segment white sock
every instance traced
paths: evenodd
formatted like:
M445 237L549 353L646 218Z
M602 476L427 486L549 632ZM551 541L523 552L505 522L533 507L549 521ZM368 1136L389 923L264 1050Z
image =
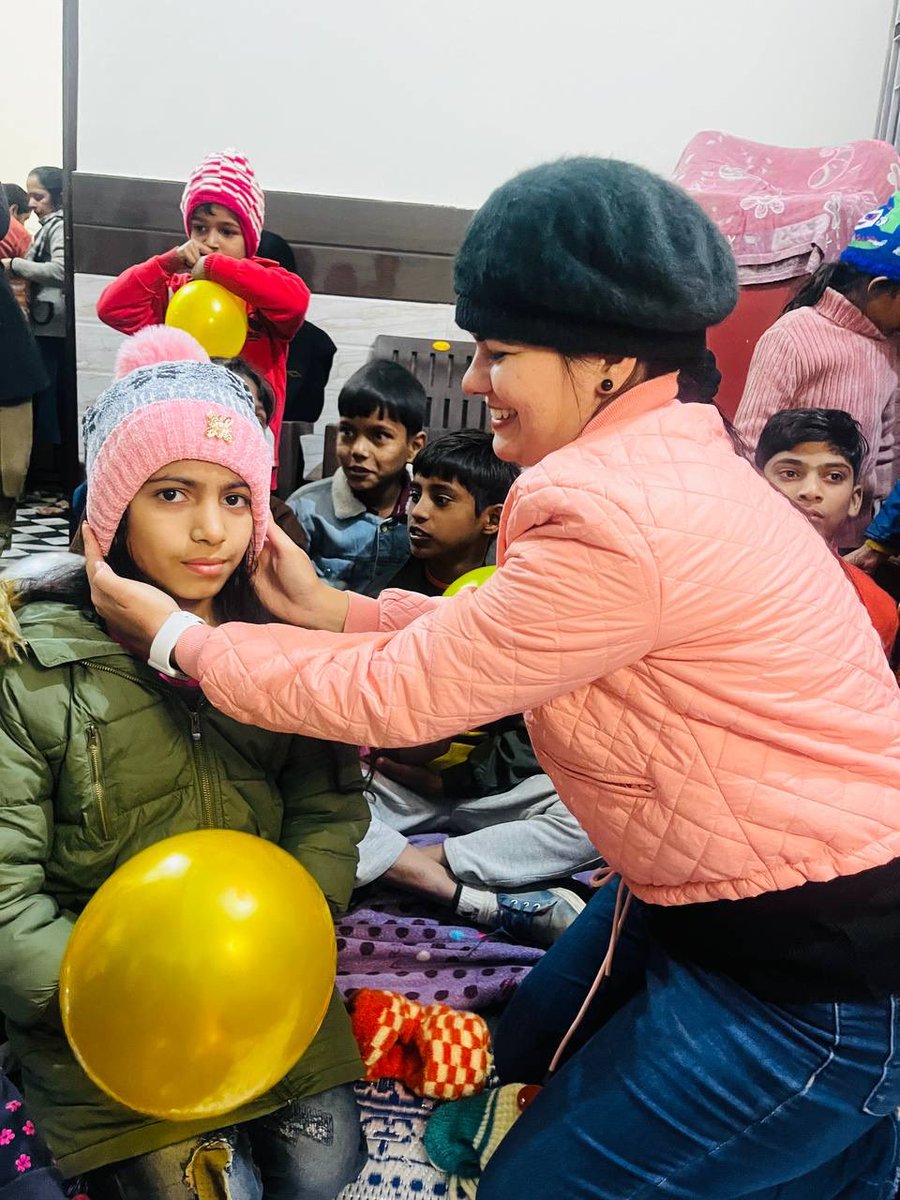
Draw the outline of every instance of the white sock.
M462 885L459 897L455 907L458 914L464 916L480 925L489 926L495 922L499 912L499 907L495 893L489 890Z

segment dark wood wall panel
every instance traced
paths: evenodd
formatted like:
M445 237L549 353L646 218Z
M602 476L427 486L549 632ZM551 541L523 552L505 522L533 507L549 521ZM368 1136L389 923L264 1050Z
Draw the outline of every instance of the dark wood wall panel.
M320 293L435 302L453 301L452 260L471 215L467 209L278 192L266 193L266 227L284 237L293 247L300 272L313 291ZM71 198L75 271L114 275L129 266L167 248L184 236L178 207L183 185L175 182L74 173Z

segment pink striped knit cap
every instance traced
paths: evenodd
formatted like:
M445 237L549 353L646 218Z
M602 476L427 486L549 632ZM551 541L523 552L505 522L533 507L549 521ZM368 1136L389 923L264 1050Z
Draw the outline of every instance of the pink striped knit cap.
M187 181L181 200L181 207L186 233L190 237L190 223L193 212L202 204L217 204L228 208L236 215L244 238L246 255L250 257L256 254L264 221L264 194L247 158L233 148L208 155L195 169Z
M242 380L226 369L210 362L206 352L185 332L165 326L151 326L126 341L118 354L116 382L100 395L82 419L87 477L87 519L106 555L131 500L149 478L168 463L196 459L229 468L250 487L254 554L260 552L268 529L272 454L254 410L252 399Z

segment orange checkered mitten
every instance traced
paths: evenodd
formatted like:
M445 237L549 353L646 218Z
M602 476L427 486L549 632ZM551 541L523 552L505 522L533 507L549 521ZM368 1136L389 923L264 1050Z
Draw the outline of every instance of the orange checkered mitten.
M425 1007L415 1035L419 1056L420 1068L408 1082L412 1090L422 1096L442 1100L455 1100L476 1094L484 1088L491 1062L489 1031L483 1019L474 1013L458 1011L441 1004L435 1003Z
M423 1012L423 1007L399 994L383 990L361 989L353 995L350 1004L351 1023L365 1068L367 1081L382 1078L404 1079L417 1069L418 1051L413 1040Z
M443 1100L457 1099L477 1093L484 1087L491 1061L488 1030L482 1018L472 1013L458 1011L437 1003L423 1007L397 993L362 988L351 999L351 1022L369 1080L386 1077L399 1079L418 1095Z

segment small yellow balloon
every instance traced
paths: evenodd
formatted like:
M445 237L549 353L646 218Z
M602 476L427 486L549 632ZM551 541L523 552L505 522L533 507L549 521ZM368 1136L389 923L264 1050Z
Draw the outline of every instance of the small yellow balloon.
M98 889L76 922L61 966L60 999L64 1028L75 1055L90 1078L111 1097L134 1110L170 1121L224 1115L269 1090L295 1065L318 1031L330 1001L336 972L336 943L332 918L324 896L308 872L289 854L258 836L222 830L202 830L163 840L127 861Z
M181 287L170 300L165 317L166 324L183 330L192 335L211 357L233 357L239 355L248 335L247 310L244 302L221 285L207 280L193 280Z
M497 570L496 566L490 565L477 568L459 577L448 586L443 594L448 597L468 588L476 588L482 586Z

